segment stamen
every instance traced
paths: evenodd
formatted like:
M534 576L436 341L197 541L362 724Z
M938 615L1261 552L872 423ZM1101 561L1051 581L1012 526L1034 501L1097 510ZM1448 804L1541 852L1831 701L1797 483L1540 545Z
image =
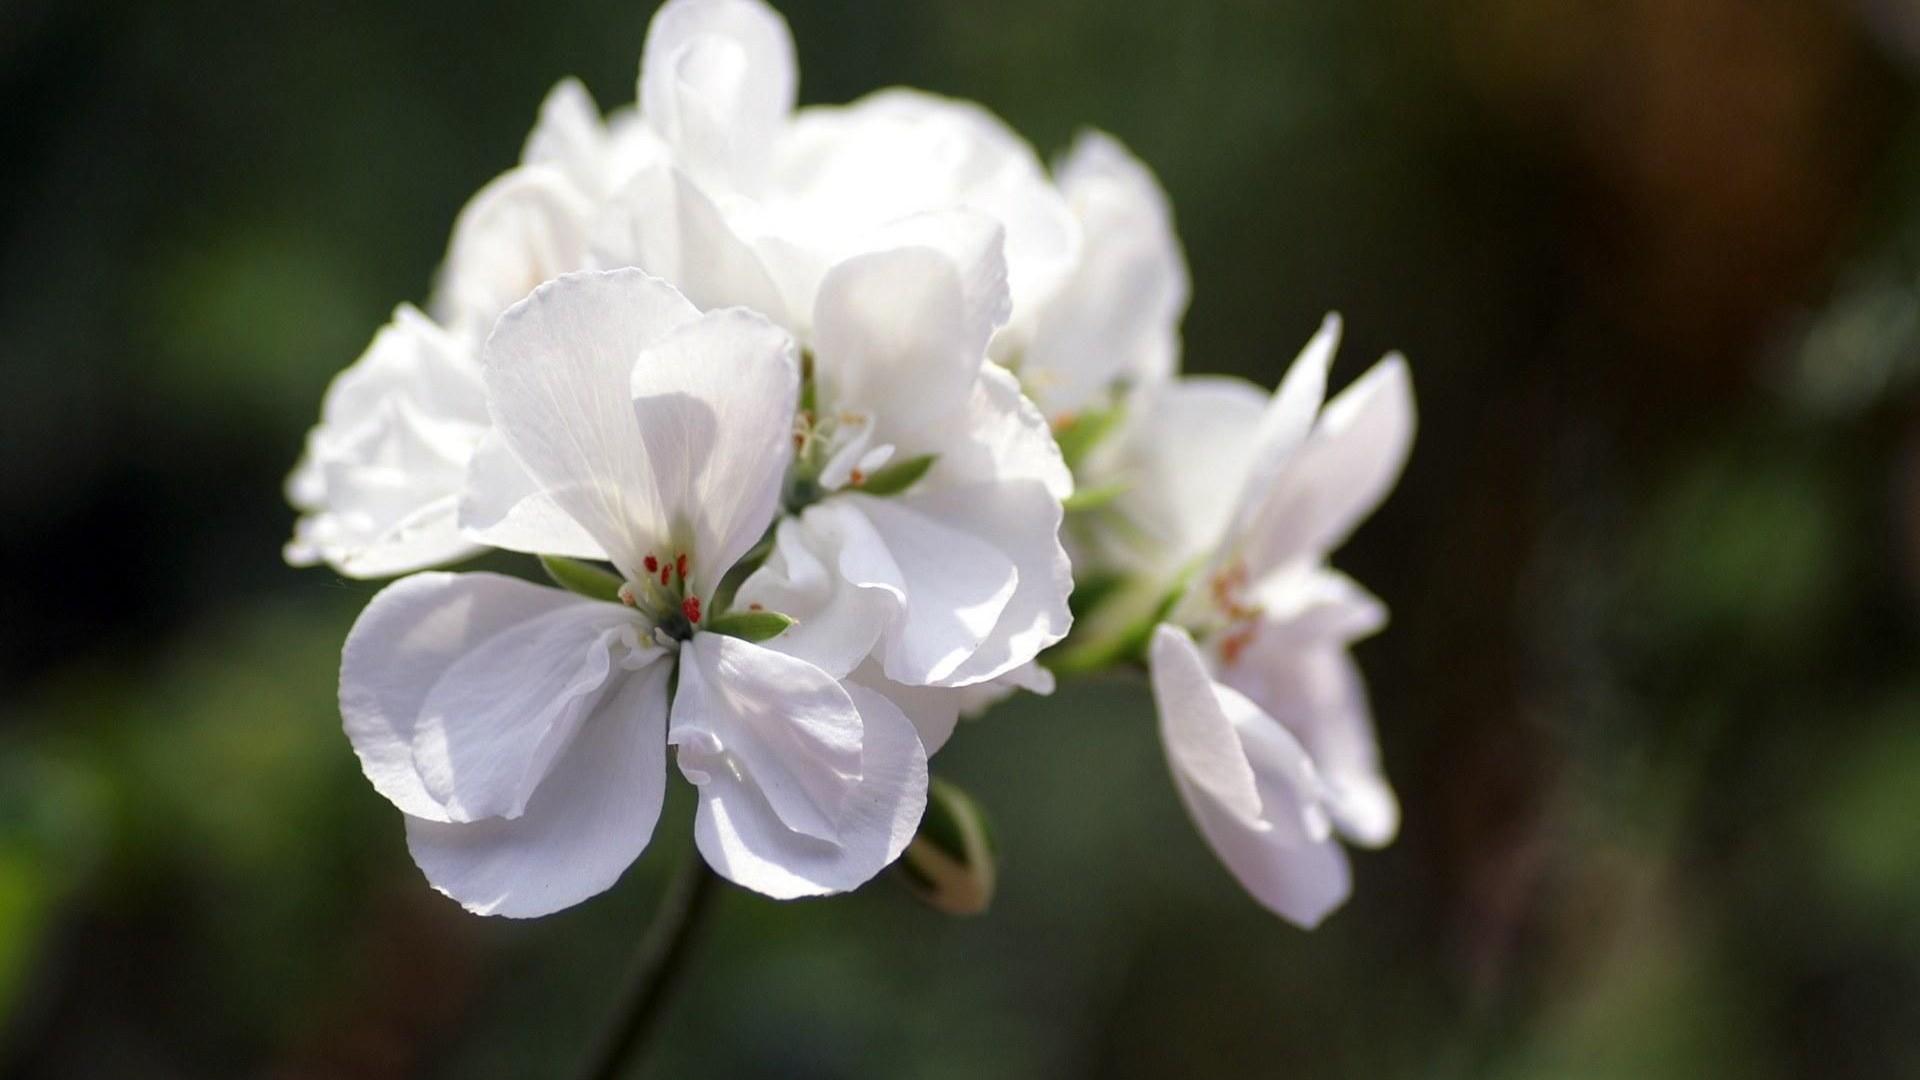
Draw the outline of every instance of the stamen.
M683 599L681 605L682 614L692 623L699 623L701 616L701 606L699 598L691 596Z
M637 599L631 583L623 583L620 587L617 594L619 601L624 605L630 607L637 607Z
M751 611L759 612L764 610L764 605L758 602L751 602L748 606Z
M659 570L659 581L662 586L668 585L671 567L665 566L661 566Z
M687 577L688 565L688 558L686 554L682 553L676 556L675 568L678 575L683 580Z
M865 473L860 469L856 468L851 471L849 478L850 485L855 487L862 486L866 478Z
M653 573L657 571L659 567L659 563L655 556L649 554L644 559L643 565L649 574Z

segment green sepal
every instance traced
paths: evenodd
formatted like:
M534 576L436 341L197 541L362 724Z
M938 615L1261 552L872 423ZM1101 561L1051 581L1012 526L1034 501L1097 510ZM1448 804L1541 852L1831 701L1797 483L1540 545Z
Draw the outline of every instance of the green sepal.
M1074 600L1083 591L1090 592L1085 609L1076 608L1075 621L1067 640L1041 656L1041 663L1056 675L1083 675L1130 663L1143 663L1155 627L1169 615L1182 596L1193 570L1189 567L1170 582L1143 578L1100 578L1089 582L1086 589L1076 588Z
M917 834L895 867L900 878L919 900L944 913L959 916L979 915L989 908L997 885L997 859L985 814L967 792L937 777L930 779L926 811Z
M791 616L770 611L742 610L729 612L715 618L704 628L708 631L757 643L776 637L796 622Z
M1117 481L1108 484L1079 488L1063 501L1063 507L1067 512L1088 511L1103 507L1128 490L1128 485Z
M885 496L897 494L906 490L925 476L937 459L936 454L924 454L885 466L867 477L857 486L857 490L870 495Z
M1081 412L1055 426L1054 435L1065 462L1070 469L1077 470L1092 449L1113 432L1125 415L1124 405L1116 404L1106 408Z
M598 600L619 603L619 592L623 584L622 579L612 573L585 562L560 556L540 555L539 559L543 568L556 584L579 595Z

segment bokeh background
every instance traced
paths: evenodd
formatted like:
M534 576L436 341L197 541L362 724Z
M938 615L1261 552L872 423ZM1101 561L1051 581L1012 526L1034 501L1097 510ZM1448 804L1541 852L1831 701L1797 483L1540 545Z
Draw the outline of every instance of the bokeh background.
M885 878L849 898L785 905L727 890L641 1074L653 1077L1920 1077L1920 6L1909 0L968 0L943 4L791 0L806 102L839 101L900 81L983 100L1051 155L1084 123L1118 133L1164 177L1194 270L1186 364L1273 382L1328 308L1348 316L1341 382L1390 347L1412 356L1424 427L1402 488L1338 560L1394 606L1394 626L1360 648L1407 823L1391 850L1359 856L1353 903L1311 935L1271 919L1238 891L1191 830L1168 784L1143 686L1122 677L1012 704L963 730L936 765L987 805L1004 859L1000 900L985 919L942 918ZM648 856L606 897L533 924L475 919L427 889L406 856L397 814L362 781L338 725L333 688L341 636L375 586L281 565L282 482L325 386L401 299L422 299L460 202L513 159L545 89L574 72L608 105L629 101L648 1L492 5L358 0L327 4L0 2L0 806L0 1076L31 1077L564 1077L592 1044L667 872L689 835L683 785Z

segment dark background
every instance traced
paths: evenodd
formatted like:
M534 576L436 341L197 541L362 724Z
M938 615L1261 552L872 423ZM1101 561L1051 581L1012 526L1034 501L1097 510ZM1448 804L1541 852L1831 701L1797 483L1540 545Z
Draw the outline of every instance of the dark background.
M1119 134L1171 191L1195 277L1186 364L1272 383L1329 307L1348 317L1340 383L1390 347L1411 355L1424 426L1401 489L1338 561L1393 605L1395 625L1360 648L1407 823L1392 849L1358 857L1355 900L1311 935L1263 914L1211 858L1172 796L1143 686L1120 678L1013 704L963 730L935 764L987 805L1004 858L1000 901L983 920L938 917L885 878L849 898L783 905L728 889L644 1073L660 1077L1920 1077L1920 190L1920 15L1903 0L1219 0L972 0L943 4L791 2L806 102L836 102L899 81L982 100L1051 155L1085 122ZM0 762L0 1076L566 1076L594 1038L666 871L690 835L681 784L649 854L611 894L535 924L473 919L427 889L405 854L398 815L359 778L332 697L342 634L375 586L282 566L283 480L326 385L401 299L422 299L461 201L514 159L543 92L578 73L606 106L628 102L650 4L0 2Z

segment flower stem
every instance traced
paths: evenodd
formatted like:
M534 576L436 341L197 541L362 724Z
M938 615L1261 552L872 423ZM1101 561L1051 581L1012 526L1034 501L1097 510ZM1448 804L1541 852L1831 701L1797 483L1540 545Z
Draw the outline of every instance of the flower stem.
M644 934L618 1008L608 1026L589 1069L581 1074L585 1080L616 1080L636 1058L685 965L690 948L716 893L715 876L696 849L689 847L686 858L667 885L653 919Z

